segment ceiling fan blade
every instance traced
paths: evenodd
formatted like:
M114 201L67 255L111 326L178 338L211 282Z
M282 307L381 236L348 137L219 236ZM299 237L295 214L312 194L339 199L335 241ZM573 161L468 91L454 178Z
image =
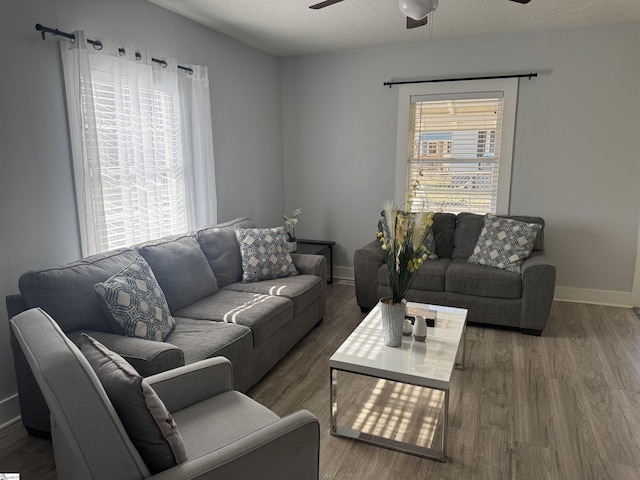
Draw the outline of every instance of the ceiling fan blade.
M510 1L516 2L522 4L526 4L530 2L532 0L512 0Z
M338 3L344 1L342 0L327 0L313 5L308 8L312 9L319 9Z
M428 21L428 16L423 17L425 18L419 20L415 20L409 17L406 17L406 27L407 29L411 29L422 26L426 25Z

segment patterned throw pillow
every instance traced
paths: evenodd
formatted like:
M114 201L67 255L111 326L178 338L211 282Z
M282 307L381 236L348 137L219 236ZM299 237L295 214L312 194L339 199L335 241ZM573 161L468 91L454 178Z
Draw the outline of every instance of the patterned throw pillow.
M139 256L136 260L104 282L94 284L94 288L101 300L101 305L111 320L115 331L123 335L158 341L163 341L169 334L176 324L170 313L164 294L158 284L152 271L143 257Z
M236 229L235 233L240 249L242 259L243 283L248 283L257 281L266 280L299 274L293 262L286 245L286 236L284 227L263 229L254 228L248 229Z
M542 229L542 225L531 223L527 223L511 219L499 217L491 214L487 214L484 221L484 225L472 254L468 259L469 263L491 266L515 272L520 274L522 262L531 254L537 234Z
M96 374L132 442L136 447L151 473L158 473L188 460L185 445L173 418L160 398L150 385L136 372L130 364L119 355L106 348L103 344L83 333L82 338L81 350Z

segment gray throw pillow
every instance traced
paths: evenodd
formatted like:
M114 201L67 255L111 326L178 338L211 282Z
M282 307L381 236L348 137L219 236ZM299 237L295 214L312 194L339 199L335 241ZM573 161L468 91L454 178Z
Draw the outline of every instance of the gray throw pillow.
M245 283L298 275L297 271L286 245L286 234L283 227L260 229L256 228L248 229L236 229L235 234L241 251L243 273L242 280Z
M491 266L515 272L520 274L522 262L531 254L538 232L542 229L542 225L531 223L527 223L507 218L499 217L488 213L484 220L484 225L472 254L468 259L469 263Z
M183 440L171 415L162 401L150 385L121 357L91 337L83 333L82 338L81 350L95 372L130 438L153 475L188 460Z
M112 321L112 326L115 332L120 334L149 340L162 341L166 338L175 326L175 320L171 315L163 292L159 286L151 269L143 257L139 256L133 262L104 282L97 283L93 286L100 300L101 305Z

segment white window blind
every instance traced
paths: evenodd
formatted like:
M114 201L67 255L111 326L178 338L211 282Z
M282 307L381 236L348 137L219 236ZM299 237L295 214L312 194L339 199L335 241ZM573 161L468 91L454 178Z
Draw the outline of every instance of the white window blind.
M408 184L417 186L413 208L417 210L424 207L434 210L456 213L462 212L495 213L497 204L503 108L503 92L484 92L472 94L442 95L421 95L411 96L410 106L408 160Z
M102 250L109 250L169 234L187 231L184 172L178 111L176 104L177 95L169 90L140 88L132 101L130 89L123 85L118 96L113 83L93 80L92 85L95 133L87 136L87 146L97 154L89 158L88 166L92 183L99 186L101 194L93 196L94 210L103 213L97 217L96 230Z

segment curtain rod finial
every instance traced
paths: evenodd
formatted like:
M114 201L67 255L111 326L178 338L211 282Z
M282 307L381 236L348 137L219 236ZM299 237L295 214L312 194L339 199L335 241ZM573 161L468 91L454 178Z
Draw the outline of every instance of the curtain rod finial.
M42 40L46 40L45 35L45 31L42 25L38 23L36 23L35 28L36 30L41 32L41 38Z

